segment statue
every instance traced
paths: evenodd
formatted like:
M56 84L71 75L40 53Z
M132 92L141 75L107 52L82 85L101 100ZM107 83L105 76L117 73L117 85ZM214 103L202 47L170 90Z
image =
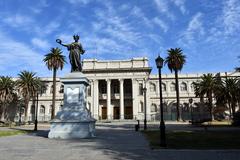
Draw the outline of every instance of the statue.
M71 72L80 72L82 71L81 54L84 54L85 50L83 50L81 43L78 42L79 38L79 36L78 35L74 35L73 38L76 41L69 44L62 44L62 41L60 39L56 39L56 42L65 47L69 50L69 58L71 65Z

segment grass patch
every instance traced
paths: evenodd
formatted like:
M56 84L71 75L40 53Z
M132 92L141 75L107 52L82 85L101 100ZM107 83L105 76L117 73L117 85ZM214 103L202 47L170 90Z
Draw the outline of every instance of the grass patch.
M9 131L0 131L0 137L9 136L17 135L21 134L25 134L29 132L21 130L20 130L13 130Z
M240 149L240 141L239 134L240 136L240 131L179 131L175 132L167 132L166 135L167 148L174 149ZM150 144L151 148L155 149L160 148L160 132L158 131L143 131L143 132L147 138Z

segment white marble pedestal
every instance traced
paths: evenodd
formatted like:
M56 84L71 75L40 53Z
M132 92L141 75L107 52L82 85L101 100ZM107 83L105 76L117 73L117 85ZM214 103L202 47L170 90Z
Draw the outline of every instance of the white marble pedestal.
M62 110L58 112L54 120L50 121L51 126L50 131L48 135L49 138L67 139L82 138L88 138L95 137L95 119L91 117L90 113L89 112L86 107L86 93L87 87L89 83L88 79L80 72L73 72L62 78L61 77L61 81L64 85L64 104Z

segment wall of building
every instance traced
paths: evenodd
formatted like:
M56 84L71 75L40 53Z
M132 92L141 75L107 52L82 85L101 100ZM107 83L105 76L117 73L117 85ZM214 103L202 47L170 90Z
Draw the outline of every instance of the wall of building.
M141 88L146 88L146 111L148 120L155 120L159 119L159 86L158 75L151 74L151 67L149 67L147 58L143 57L144 58L135 58L128 60L100 61L95 59L83 60L83 72L90 81L90 85L88 91L87 102L87 106L93 117L99 120L103 119L102 110L103 105L109 109L106 114L108 120L114 120L114 113L118 112L118 110L114 110L114 106L119 108L119 119L127 119L127 117L122 114L126 111L126 106L132 106L132 115L131 119L144 119L144 106L145 102L144 95L141 90ZM195 98L194 90L192 83L200 79L203 74L179 74L179 79L180 101L181 111L188 110L189 112L189 99L192 98L194 103L199 102L199 98ZM173 119L174 121L176 111L175 106L176 100L175 83L174 74L163 74L162 77L163 99L165 108L164 111L167 119ZM46 92L39 96L38 110L39 116L39 120L46 121L50 119L51 112L52 96L51 90L52 82L52 78L41 78L46 84L47 88ZM63 103L63 93L60 92L62 84L58 77L57 82L56 112L60 110ZM100 83L106 83L106 93L103 94L99 92ZM119 93L113 95L113 84L119 84ZM131 94L124 94L125 89L131 89ZM229 72L229 76L239 76L237 72L231 75ZM44 113L40 106L45 107ZM225 77L225 72L220 75ZM29 107L29 114L31 111L31 107ZM121 89L121 85L123 85L122 91ZM30 106L33 104L30 101ZM31 114L30 115L29 119L31 119Z

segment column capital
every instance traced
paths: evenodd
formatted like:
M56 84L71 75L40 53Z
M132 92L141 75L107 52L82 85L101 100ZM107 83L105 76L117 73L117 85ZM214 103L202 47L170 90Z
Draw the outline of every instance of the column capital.
M111 82L112 79L106 79L104 80L108 83L112 83Z
M124 82L124 79L119 79L118 78L119 82Z

